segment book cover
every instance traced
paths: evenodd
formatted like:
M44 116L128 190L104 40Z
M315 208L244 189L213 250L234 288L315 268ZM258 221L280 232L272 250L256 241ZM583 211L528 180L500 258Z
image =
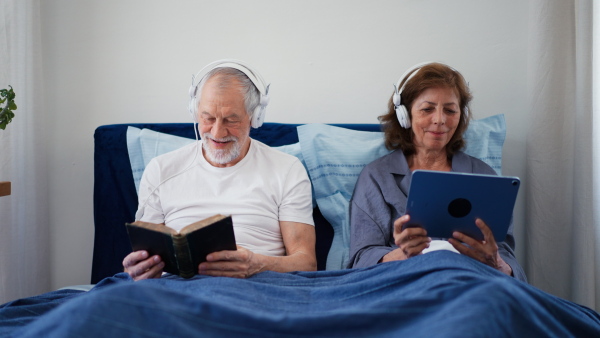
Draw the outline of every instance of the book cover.
M137 221L126 225L133 251L146 250L150 256L159 255L165 264L163 271L181 276L185 278L190 278L197 274L198 265L206 260L206 256L210 253L225 250L236 250L236 245L231 216L215 215L184 227L179 233L171 228L164 225Z

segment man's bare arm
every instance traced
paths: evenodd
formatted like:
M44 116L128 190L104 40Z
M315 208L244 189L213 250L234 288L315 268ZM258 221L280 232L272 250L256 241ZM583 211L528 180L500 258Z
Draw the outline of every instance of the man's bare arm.
M286 256L269 256L257 254L239 246L237 251L223 251L212 253L207 256L207 262L201 263L198 270L199 274L218 276L225 276L243 278L249 277L257 273L264 271L289 272L294 271L315 271L317 266L316 259L315 246L316 236L314 226L307 224L295 222L289 222L281 221L280 226L284 245L286 249Z

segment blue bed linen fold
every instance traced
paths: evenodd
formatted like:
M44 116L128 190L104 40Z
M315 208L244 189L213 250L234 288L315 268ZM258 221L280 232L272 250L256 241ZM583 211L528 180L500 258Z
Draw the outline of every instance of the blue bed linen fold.
M82 295L88 292L95 292L98 290L103 289L118 282L127 281L132 281L128 274L122 273L112 277L104 279L88 291L84 291L80 289L74 289L64 288L54 291L26 298L19 299L0 305L0 337L3 337L17 328L22 327L39 318L43 315L72 299Z
M119 274L108 283L98 286L91 291L74 296L59 306L11 333L21 337L54 336L181 336L227 336L286 337L309 336L332 337L393 336L408 335L412 337L435 336L441 337L570 336L594 336L600 333L600 316L591 309L556 297L498 272L467 257L446 251L440 251L418 256L405 261L386 263L363 269L286 273L264 272L247 279L238 279L197 276L188 280L173 276L133 283L125 274ZM4 320L0 320L0 327L4 326Z

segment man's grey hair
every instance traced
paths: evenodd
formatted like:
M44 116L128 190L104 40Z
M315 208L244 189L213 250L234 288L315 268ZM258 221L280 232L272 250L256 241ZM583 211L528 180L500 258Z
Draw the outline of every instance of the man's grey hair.
M238 81L241 93L244 97L245 109L251 120L255 110L258 106L260 102L260 92L248 76L238 69L225 67L220 67L212 70L206 74L198 85L198 89L196 93L197 100L196 101L199 105L201 98L201 94L203 87L208 80L216 75L220 76L217 86L220 88L226 88L232 85L233 79Z

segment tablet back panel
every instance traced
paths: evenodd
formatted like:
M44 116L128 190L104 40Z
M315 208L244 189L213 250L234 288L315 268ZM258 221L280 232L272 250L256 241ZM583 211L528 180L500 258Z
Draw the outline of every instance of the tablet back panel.
M452 231L459 231L478 240L483 240L483 235L475 223L475 218L481 218L491 229L497 242L504 241L511 219L520 183L519 177L512 177L450 172L415 170L412 175L412 179L407 202L406 213L412 217L408 226L423 226L427 231L429 237L438 238L452 238Z

